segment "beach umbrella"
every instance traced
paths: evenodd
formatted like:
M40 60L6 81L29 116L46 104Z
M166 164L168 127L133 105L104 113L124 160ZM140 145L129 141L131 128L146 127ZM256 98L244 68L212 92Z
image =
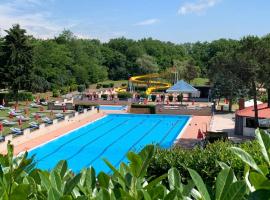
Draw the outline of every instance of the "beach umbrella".
M0 132L2 136L3 130L4 132L4 127L2 123L0 121Z
M63 105L63 112L66 112L66 107L67 106Z
M204 136L200 129L198 129L197 139L203 139L204 137Z
M14 119L12 118L14 117L12 113L10 113L9 116L10 119Z
M22 128L22 121L21 116L18 120L18 124L20 128L21 130Z
M35 116L35 120L38 120L39 118L39 116L36 112Z

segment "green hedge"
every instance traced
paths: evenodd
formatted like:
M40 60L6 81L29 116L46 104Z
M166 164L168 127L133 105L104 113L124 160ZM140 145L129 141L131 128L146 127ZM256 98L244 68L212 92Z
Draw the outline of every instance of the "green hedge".
M131 108L148 108L149 109L151 114L156 114L156 106L155 105L151 105L137 104L133 104L132 103Z
M132 98L132 94L128 92L119 92L117 95L119 99L125 99Z
M170 149L164 149L160 148L152 160L149 168L148 169L148 177L156 177L165 172L165 173L172 167L176 167L185 181L190 178L188 172L185 168L191 168L197 171L202 177L204 181L211 185L215 182L215 178L220 170L217 161L222 161L231 166L235 173L237 177L243 177L243 172L245 164L234 154L228 148L234 145L230 142L225 142L219 141L212 144L207 145L205 149L198 148L192 149L184 149L179 147L175 147ZM251 142L247 142L240 145L240 147L250 153L256 159L257 163L263 163L263 158L261 157L259 144L255 141Z
M30 92L19 92L18 96L18 100L21 101L25 101L27 100L32 101L34 98L33 94ZM9 93L0 93L0 100L5 99L6 102L15 101L16 99L14 95L15 94Z
M87 103L75 104L75 110L78 111L81 109L87 109L94 106L95 107L101 106L99 104L95 103L89 103L91 102Z

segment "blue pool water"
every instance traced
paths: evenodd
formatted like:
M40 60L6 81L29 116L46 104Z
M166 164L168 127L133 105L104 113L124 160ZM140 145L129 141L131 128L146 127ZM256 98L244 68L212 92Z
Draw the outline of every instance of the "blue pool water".
M122 110L126 109L126 106L116 106L104 105L100 105L100 110Z
M35 155L35 159L38 168L51 170L60 160L67 160L69 167L75 172L79 172L82 168L92 166L96 169L97 172L102 171L108 172L110 171L102 159L103 158L107 158L114 166L118 167L120 162L127 162L126 153L131 150L138 151L146 145L149 144L157 144L166 148L171 146L178 135L187 123L189 116L150 115L124 114L111 114L92 123L86 125L67 134L30 151L28 156Z

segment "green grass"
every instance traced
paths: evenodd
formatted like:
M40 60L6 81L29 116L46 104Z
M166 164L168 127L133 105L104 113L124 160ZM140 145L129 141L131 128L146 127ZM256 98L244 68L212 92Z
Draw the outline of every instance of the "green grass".
M6 120L17 122L14 126L4 126L4 128L3 135L7 135L11 133L11 132L10 128L12 127L16 128L20 128L18 124L18 120L16 117L13 117L13 119L10 119L8 114L9 110L8 109L6 110L0 110L0 117L5 117ZM40 112L40 108L29 108L29 116L30 120L22 123L22 128L24 129L29 127L29 123L33 121L36 121L34 116L30 114L38 112ZM43 106L44 110L43 113L44 111L45 116L46 116L52 119L54 118L54 114L53 116L51 116L50 111L47 110L47 106ZM19 102L19 110L24 110L26 107L26 103L24 102ZM14 108L13 104L12 103L7 107ZM22 114L23 115L25 116L25 114L23 111ZM40 120L39 122L41 122Z
M128 80L120 80L116 81L110 80L105 80L107 81L99 82L97 83L100 84L105 84L114 83L114 87L121 87L121 86L123 83L128 84ZM88 87L91 89L96 89L97 84L92 84Z
M209 79L207 78L196 78L192 80L191 83L192 85L197 86L205 86L209 85Z

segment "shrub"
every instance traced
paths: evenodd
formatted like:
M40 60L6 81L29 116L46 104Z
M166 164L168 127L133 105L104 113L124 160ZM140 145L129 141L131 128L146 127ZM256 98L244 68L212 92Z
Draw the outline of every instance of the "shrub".
M142 91L146 91L147 89L147 87L145 86L136 86L135 89L135 91L139 91L138 92Z
M77 84L74 84L70 85L70 92L78 90L78 85Z
M152 94L154 95L151 95L151 99L154 103L156 100L156 95Z
M63 95L67 94L67 92L68 94L70 89L67 85L66 87L62 87L60 90L60 94Z
M53 97L59 97L60 95L60 91L56 89L55 89L52 91L53 95L52 93Z
M154 105L149 105L137 104L133 104L132 103L131 108L148 108L150 112L150 114L156 114L156 106Z
M144 92L140 92L139 95L139 97L143 98L147 98L147 94Z
M183 94L181 92L178 96L177 94L177 101L182 103L183 101Z
M78 88L78 92L82 93L82 91L83 93L85 89L85 85L79 85Z
M165 96L165 95L161 95L160 97L162 102L163 100L164 102Z
M107 100L108 96L107 94L102 94L101 97L102 99Z
M105 88L109 88L110 86L110 84L102 84L102 87Z
M103 86L101 84L97 84L96 89L99 89Z
M121 85L122 87L126 87L127 85L127 83L122 83Z
M260 96L260 101L261 101L265 103L268 101L268 98L266 94L264 94Z
M19 92L18 95L18 101L25 101L27 100L32 101L34 98L32 93L30 92ZM15 101L16 99L15 95L14 94L9 92L10 93L0 93L0 100L5 99L6 102Z
M121 99L125 99L132 98L132 94L128 92L119 92L118 94L118 98Z
M112 89L114 87L114 83L109 83L109 85Z
M215 178L220 170L217 161L221 161L231 166L235 173L237 177L243 177L244 168L245 166L243 162L236 156L230 151L229 147L233 146L232 142L227 142L217 141L217 142L210 144L204 149L199 148L191 149L184 149L179 147L175 147L170 149L159 149L153 159L148 170L148 175L149 177L153 176L154 177L158 176L163 173L168 171L172 167L177 168L179 172L185 181L189 179L189 174L186 168L191 168L197 171L201 176L206 183L210 185L213 185ZM260 155L260 149L258 143L255 141L252 142L247 142L240 145L240 146L256 158L257 162L261 163L264 161Z
M169 95L168 98L171 103L173 100L173 95Z

